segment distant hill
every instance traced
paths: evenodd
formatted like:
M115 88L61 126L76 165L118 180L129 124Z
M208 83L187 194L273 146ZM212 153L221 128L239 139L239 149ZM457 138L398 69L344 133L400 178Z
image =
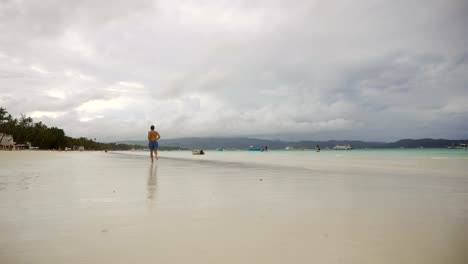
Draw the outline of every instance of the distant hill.
M287 146L287 143L280 141L264 140L260 139L248 138L178 138L176 139L162 139L158 141L160 146L168 146L186 148L191 149L198 148L207 149L226 148L245 149L252 145L253 146L267 146L271 148L280 148L283 146ZM145 146L148 144L147 141L121 141L124 142L133 142L133 144Z
M421 139L404 139L389 143L383 142L370 142L351 140L308 141L291 141L269 140L250 138L221 138L212 137L208 138L187 138L165 139L159 140L159 146L190 149L194 149L198 148L205 149L228 148L237 149L246 149L250 146L268 146L269 149L283 149L289 146L296 148L302 148L311 149L318 145L322 148L333 147L336 145L350 145L354 148L417 148L421 147L428 148L445 148L450 145L459 143L468 144L468 140L429 139L431 138ZM118 143L131 144L145 146L147 145L147 141L122 141Z
M457 143L468 144L468 140L456 140L440 139L436 139L427 138L423 139L402 139L392 143L389 143L385 144L385 147L390 148L397 148L401 147L410 148L417 148L421 147L428 148L443 148Z

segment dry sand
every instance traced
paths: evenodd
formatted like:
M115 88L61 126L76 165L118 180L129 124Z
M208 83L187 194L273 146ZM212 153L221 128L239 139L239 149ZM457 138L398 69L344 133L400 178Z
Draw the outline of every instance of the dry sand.
M355 154L328 152L318 154L313 152L291 153L286 152L252 153L245 152L221 153L210 152L204 157L192 157L189 152L161 153L161 159L152 166L146 156L96 152L0 152L0 264L31 263L306 263L392 263L439 263L468 264L468 155L418 154L399 155L365 152Z

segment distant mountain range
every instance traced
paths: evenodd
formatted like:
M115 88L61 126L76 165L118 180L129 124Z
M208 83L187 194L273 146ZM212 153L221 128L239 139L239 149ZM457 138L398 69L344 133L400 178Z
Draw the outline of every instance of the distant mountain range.
M322 148L331 148L337 145L350 145L354 148L418 148L422 147L427 148L445 148L453 144L468 144L468 139L462 140L434 139L429 138L421 139L404 139L389 143L385 142L369 142L353 140L340 140L318 141L291 141L269 140L250 138L222 138L211 137L207 138L187 138L165 139L159 140L159 145L166 147L177 147L187 149L212 149L221 148L242 149L246 149L250 146L260 147L263 146L268 146L269 149L283 149L287 147L311 149L318 145ZM147 141L139 141L132 140L128 141L121 141L116 143L132 144L136 145L147 146Z

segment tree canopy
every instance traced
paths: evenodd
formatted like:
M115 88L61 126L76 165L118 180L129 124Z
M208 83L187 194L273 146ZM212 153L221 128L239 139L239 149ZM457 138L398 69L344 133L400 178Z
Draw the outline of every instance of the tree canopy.
M49 127L41 122L34 122L32 118L22 114L19 119L11 116L4 107L0 107L0 132L6 134L12 135L14 140L18 144L26 144L26 142L30 142L32 146L38 147L41 149L56 149L68 147L71 148L74 146L82 146L89 150L120 150L141 149L143 146L125 144L107 143L101 143L84 137L74 138L66 136L64 130L56 127Z

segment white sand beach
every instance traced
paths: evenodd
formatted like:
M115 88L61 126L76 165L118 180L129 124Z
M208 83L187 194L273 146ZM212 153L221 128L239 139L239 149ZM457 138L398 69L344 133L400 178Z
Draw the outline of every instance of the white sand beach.
M394 264L439 263L468 264L468 152L434 151L416 152L362 151L284 152L252 153L240 151L230 152L209 152L204 156L192 156L189 151L161 152L159 161L152 165L147 153L61 152L0 152L0 264L30 263L268 263L383 263Z

